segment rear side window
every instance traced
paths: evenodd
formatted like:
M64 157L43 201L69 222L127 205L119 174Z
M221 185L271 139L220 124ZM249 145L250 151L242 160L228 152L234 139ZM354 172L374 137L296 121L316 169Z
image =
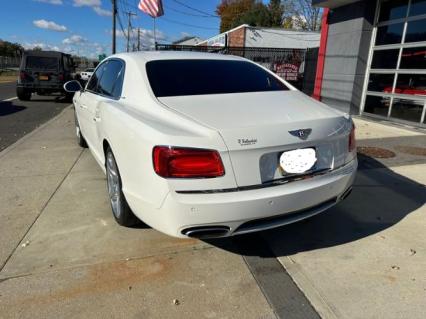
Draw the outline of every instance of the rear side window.
M98 89L97 91L101 94L104 95L116 98L119 98L121 95L122 86L124 70L124 63L118 60L109 60L100 67L103 68L102 76L99 82Z
M273 91L281 91L288 90L288 87L272 75L253 63L242 61L218 60L160 60L156 61L151 61L146 64L146 69L149 81L154 94L158 97L215 94L238 93L250 92Z
M57 70L59 61L57 58L49 57L28 56L26 60L26 68L28 69L49 70Z

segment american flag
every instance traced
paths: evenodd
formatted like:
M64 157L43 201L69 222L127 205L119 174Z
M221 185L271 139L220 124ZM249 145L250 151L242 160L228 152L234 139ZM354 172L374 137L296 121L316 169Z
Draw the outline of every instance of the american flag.
M164 12L162 4L162 0L140 0L138 7L139 9L154 18L160 17L160 16L164 15Z

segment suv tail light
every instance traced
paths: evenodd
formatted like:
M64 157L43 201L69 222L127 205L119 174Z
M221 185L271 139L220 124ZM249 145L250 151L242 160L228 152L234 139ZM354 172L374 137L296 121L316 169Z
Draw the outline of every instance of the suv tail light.
M63 81L64 79L64 74L60 73L58 76L59 81Z
M349 137L348 147L348 151L350 152L353 152L356 148L355 128L355 124L353 122L352 127Z
M26 80L27 74L23 71L21 71L20 74L20 80L24 80L22 81Z
M163 146L156 146L153 150L153 163L155 172L161 177L170 178L210 178L222 176L226 173L225 172L221 158L218 152L214 150L187 148Z

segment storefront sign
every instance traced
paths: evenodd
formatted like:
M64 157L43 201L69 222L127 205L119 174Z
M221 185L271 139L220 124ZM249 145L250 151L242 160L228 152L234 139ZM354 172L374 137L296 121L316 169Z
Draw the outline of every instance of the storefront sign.
M288 63L275 63L274 66L273 71L279 76L288 81L297 81L298 79L299 70L299 66L294 64Z

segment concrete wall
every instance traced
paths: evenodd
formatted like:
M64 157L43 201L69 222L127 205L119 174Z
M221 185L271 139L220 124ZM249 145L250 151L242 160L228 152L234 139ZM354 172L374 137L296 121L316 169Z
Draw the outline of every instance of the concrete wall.
M360 106L371 38L373 28L376 5L376 0L365 0L334 9L330 11L328 21L329 25L329 29L325 62L321 96L323 102L343 111L358 115Z

